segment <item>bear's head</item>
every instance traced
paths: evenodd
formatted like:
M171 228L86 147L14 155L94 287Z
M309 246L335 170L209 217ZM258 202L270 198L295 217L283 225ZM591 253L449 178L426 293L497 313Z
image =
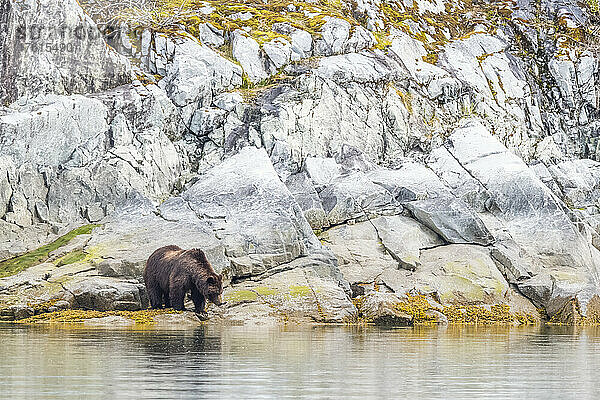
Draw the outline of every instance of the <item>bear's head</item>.
M221 295L223 291L222 276L215 273L204 252L199 249L192 249L190 252L196 260L197 263L200 264L202 273L197 275L194 282L197 288L204 297L219 307L222 303Z
M208 277L206 283L206 290L205 297L213 303L218 306L223 304L221 295L223 291L222 282L222 276L217 274L212 274L214 275Z

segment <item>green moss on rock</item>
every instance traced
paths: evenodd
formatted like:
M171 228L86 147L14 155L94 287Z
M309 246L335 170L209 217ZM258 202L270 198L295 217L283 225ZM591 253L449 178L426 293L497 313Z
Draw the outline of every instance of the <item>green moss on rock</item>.
M57 267L73 264L81 261L85 259L87 255L83 250L75 250L58 259L56 262Z
M252 290L255 291L258 295L263 296L272 296L278 294L278 291L274 289L266 287L256 287Z
M226 294L224 297L227 302L238 303L243 302L247 302L256 301L259 295L255 292L250 290L237 290Z
M395 309L402 314L404 314L412 320L412 324L419 325L428 325L438 323L441 315L445 316L448 323L460 325L482 324L487 325L526 325L538 323L540 318L528 313L518 312L513 312L507 304L499 304L490 306L476 305L457 305L435 306L436 302L430 302L429 296L406 294L406 299L394 305ZM364 313L364 298L360 297L352 300L358 311L357 315L347 322L361 324L374 322Z
M57 239L51 243L16 257L0 262L0 278L14 275L30 267L41 263L45 261L49 258L49 253L65 245L78 235L87 234L91 233L93 229L100 226L96 224L89 224L75 229Z
M303 297L307 296L312 295L312 291L310 287L306 286L290 286L289 291L290 296L293 297Z

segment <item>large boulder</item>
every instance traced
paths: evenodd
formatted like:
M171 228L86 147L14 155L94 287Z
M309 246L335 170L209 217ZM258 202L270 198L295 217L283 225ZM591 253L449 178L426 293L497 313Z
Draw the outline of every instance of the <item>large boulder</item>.
M129 282L113 278L101 277L76 279L64 285L66 290L73 296L71 306L79 309L105 311L119 310L131 311L148 308L148 301L144 285L134 281Z
M165 210L175 202L184 202L198 217L207 221L225 247L227 256L234 258L240 269L235 273L241 276L262 272L310 253L324 251L305 219L300 208L289 191L279 178L264 150L251 147L247 147L201 176L198 181L178 197L171 198L161 206L161 210ZM163 211L165 218L172 219L171 214Z
M509 151L477 121L470 121L454 132L447 141L447 149L472 178L478 181L489 195L493 203L491 211L500 222L495 230L507 233L524 251L531 259L528 269L533 273L537 288L542 281L546 283L549 296L536 296L535 300L538 306L546 306L551 314L559 310L564 304L565 300L574 297L580 299L584 313L587 301L598 292L598 284L596 280L599 255L598 250L592 246L589 239L578 230L569 217L566 207L521 159ZM523 280L518 286L529 287L528 280ZM535 278L539 274L547 278Z
M369 173L369 177L374 183L387 189L397 201L408 208L416 219L438 234L445 240L451 243L471 243L485 245L491 244L494 238L476 213L450 191L433 171L420 164L412 162L405 162L395 169L377 169Z
M237 30L233 33L232 48L233 55L238 62L239 62L251 83L257 83L268 78L271 74L268 61L265 58L259 44L253 38L248 36L243 31Z
M372 214L390 213L395 214L401 211L402 207L395 201L390 193L384 188L372 182L365 173L359 171L349 174L342 175L333 180L319 193L324 209L327 214L327 218L330 224L335 225L351 220L358 219L363 219Z
M353 224L343 224L324 231L319 237L322 242L330 248L337 258L340 270L345 278L351 285L362 284L372 285L373 283L380 282L379 277L384 270L391 269L398 270L398 262L381 246L377 231L371 221L366 221Z
M394 293L373 292L361 299L360 311L364 319L369 322L378 325L387 325L400 326L413 324L413 316L400 310L400 306L403 302L404 298Z
M299 259L291 263L293 268L264 278L257 282L245 281L225 289L223 296L227 303L224 309L219 310L213 307L208 311L214 316L230 323L247 324L281 323L292 322L348 322L357 311L348 296L327 271L331 271L329 266L318 260L305 260Z
M351 26L349 22L341 18L329 17L325 17L326 22L321 29L321 39L318 39L315 43L315 52L319 55L330 55L340 53L343 51L349 38Z
M376 229L379 238L386 251L397 261L400 268L411 270L417 269L420 265L421 250L439 246L444 243L442 239L432 231L425 226L414 220L403 216L383 216L370 221Z

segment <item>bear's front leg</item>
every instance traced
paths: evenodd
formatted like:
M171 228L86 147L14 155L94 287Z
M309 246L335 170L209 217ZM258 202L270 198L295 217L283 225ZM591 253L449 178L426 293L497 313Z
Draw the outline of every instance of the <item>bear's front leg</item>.
M164 306L165 308L169 308L171 307L170 296L168 291L163 293L164 302Z
M198 313L205 313L205 298L195 286L192 286L191 291L191 297L193 302L195 306L195 312Z

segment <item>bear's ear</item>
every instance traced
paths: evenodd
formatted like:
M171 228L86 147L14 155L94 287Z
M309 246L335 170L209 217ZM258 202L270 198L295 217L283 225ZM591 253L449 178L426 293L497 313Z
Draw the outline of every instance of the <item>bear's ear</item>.
M198 257L204 256L204 252L201 249L197 248L193 248L192 251L195 255L200 256Z
M190 251L194 258L201 262L207 262L207 259L205 254L201 249L195 248L193 249L190 250Z

